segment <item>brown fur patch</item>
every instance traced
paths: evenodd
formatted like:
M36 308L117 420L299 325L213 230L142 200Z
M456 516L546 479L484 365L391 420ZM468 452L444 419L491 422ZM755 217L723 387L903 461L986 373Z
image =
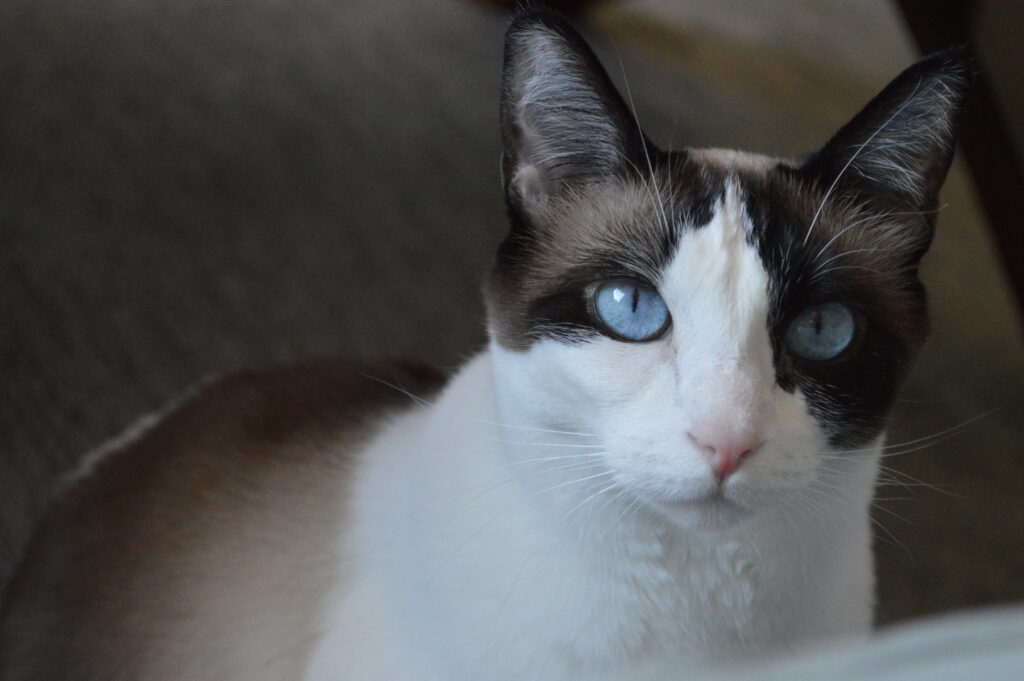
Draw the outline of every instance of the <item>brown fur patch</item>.
M656 286L682 230L699 227L710 219L713 205L722 196L724 174L720 169L693 161L687 152L660 155L652 159L653 175L640 173L574 185L542 202L524 204L522 211L513 215L513 228L500 249L495 267L484 288L492 336L506 347L523 351L538 339L549 335L569 338L593 332L593 321L585 310L584 290L590 283L621 276L634 277Z
M32 542L0 615L0 677L6 681L219 679L234 678L298 679L318 635L315 612L338 568L334 552L342 526L341 510L357 447L386 413L410 404L410 398L380 380L421 395L437 389L442 381L435 372L408 366L375 367L362 371L326 364L234 376L209 386L197 397L174 411L137 441L107 456L56 500Z

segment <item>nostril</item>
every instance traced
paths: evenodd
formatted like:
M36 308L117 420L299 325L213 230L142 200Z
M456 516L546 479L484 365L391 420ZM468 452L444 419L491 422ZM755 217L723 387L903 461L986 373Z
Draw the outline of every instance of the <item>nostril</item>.
M739 468L743 460L760 446L760 442L755 437L727 437L703 438L691 432L687 432L688 438L696 445L703 450L717 479L722 482Z
M710 462L713 471L720 482L722 482L739 468L743 459L753 450L747 449L738 453L734 453L727 450L721 451L716 450L712 456Z
M703 450L707 450L708 453L714 453L715 449L714 447L704 442L692 433L687 430L686 435L693 444L699 448Z

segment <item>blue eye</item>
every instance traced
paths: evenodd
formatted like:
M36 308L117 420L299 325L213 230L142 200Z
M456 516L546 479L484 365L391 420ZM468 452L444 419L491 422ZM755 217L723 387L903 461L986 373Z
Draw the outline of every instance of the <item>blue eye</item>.
M856 325L853 314L847 306L837 303L826 303L808 308L799 314L790 325L786 334L786 343L791 352L809 360L822 361L834 358L844 351L853 340Z
M648 341L660 337L668 327L670 320L669 312L661 296L652 288L637 281L626 279L614 279L599 285L593 296L594 311L611 336L619 340L632 341Z

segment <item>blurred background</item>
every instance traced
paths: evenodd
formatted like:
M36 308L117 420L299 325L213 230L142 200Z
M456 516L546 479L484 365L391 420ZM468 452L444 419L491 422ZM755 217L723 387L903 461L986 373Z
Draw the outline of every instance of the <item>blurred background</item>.
M479 286L504 227L497 122L502 36L509 12L502 2L461 0L0 0L0 585L8 576L57 479L81 456L201 378L228 371L327 356L367 360L410 356L451 370L484 342ZM1024 347L1021 334L1021 233L1012 201L1022 197L1020 153L1024 146L1024 76L1019 47L1024 8L1017 0L937 3L882 0L611 0L566 3L619 83L627 74L641 122L662 146L725 146L787 156L816 148L918 54L966 38L978 47L983 87L969 114L970 129L943 194L938 236L923 272L933 301L933 336L898 404L890 441L909 443L888 460L876 515L881 623L964 607L1024 599Z

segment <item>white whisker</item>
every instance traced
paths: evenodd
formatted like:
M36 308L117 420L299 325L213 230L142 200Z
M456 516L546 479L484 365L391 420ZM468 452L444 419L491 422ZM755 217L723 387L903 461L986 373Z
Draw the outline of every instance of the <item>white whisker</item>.
M585 458L594 458L604 456L608 452L595 452L593 453L585 453L560 456L535 458L519 461L509 464L509 467L516 467L536 463L541 463L561 460Z
M920 78L905 102L874 132L863 142L859 145L828 188L814 215L803 240L805 246L821 212L832 193L847 170L867 145L907 108L914 98L922 82Z
M590 444L566 443L549 443L525 441L502 440L495 441L504 444L519 445L533 447L579 448L584 448L597 449L604 445Z
M585 437L597 437L594 434L570 431L535 427L530 426L514 425L485 420L478 420L479 423L496 426L496 427L513 429L536 432L540 432Z
M829 258L817 265L816 271L820 271L825 266L839 258L848 256L854 254L859 253L876 252L882 249L877 248L862 248L860 249L854 249L842 252Z
M434 406L432 403L414 394L398 385L389 382L379 377L360 372L357 375L367 378L393 389L406 396L421 406L428 407Z
M671 234L671 224L665 212L665 206L648 148L639 120L628 79L621 56L616 47L617 55L630 109L637 129L639 139L641 144L653 187L657 196L657 207L660 213L661 220L667 234Z

